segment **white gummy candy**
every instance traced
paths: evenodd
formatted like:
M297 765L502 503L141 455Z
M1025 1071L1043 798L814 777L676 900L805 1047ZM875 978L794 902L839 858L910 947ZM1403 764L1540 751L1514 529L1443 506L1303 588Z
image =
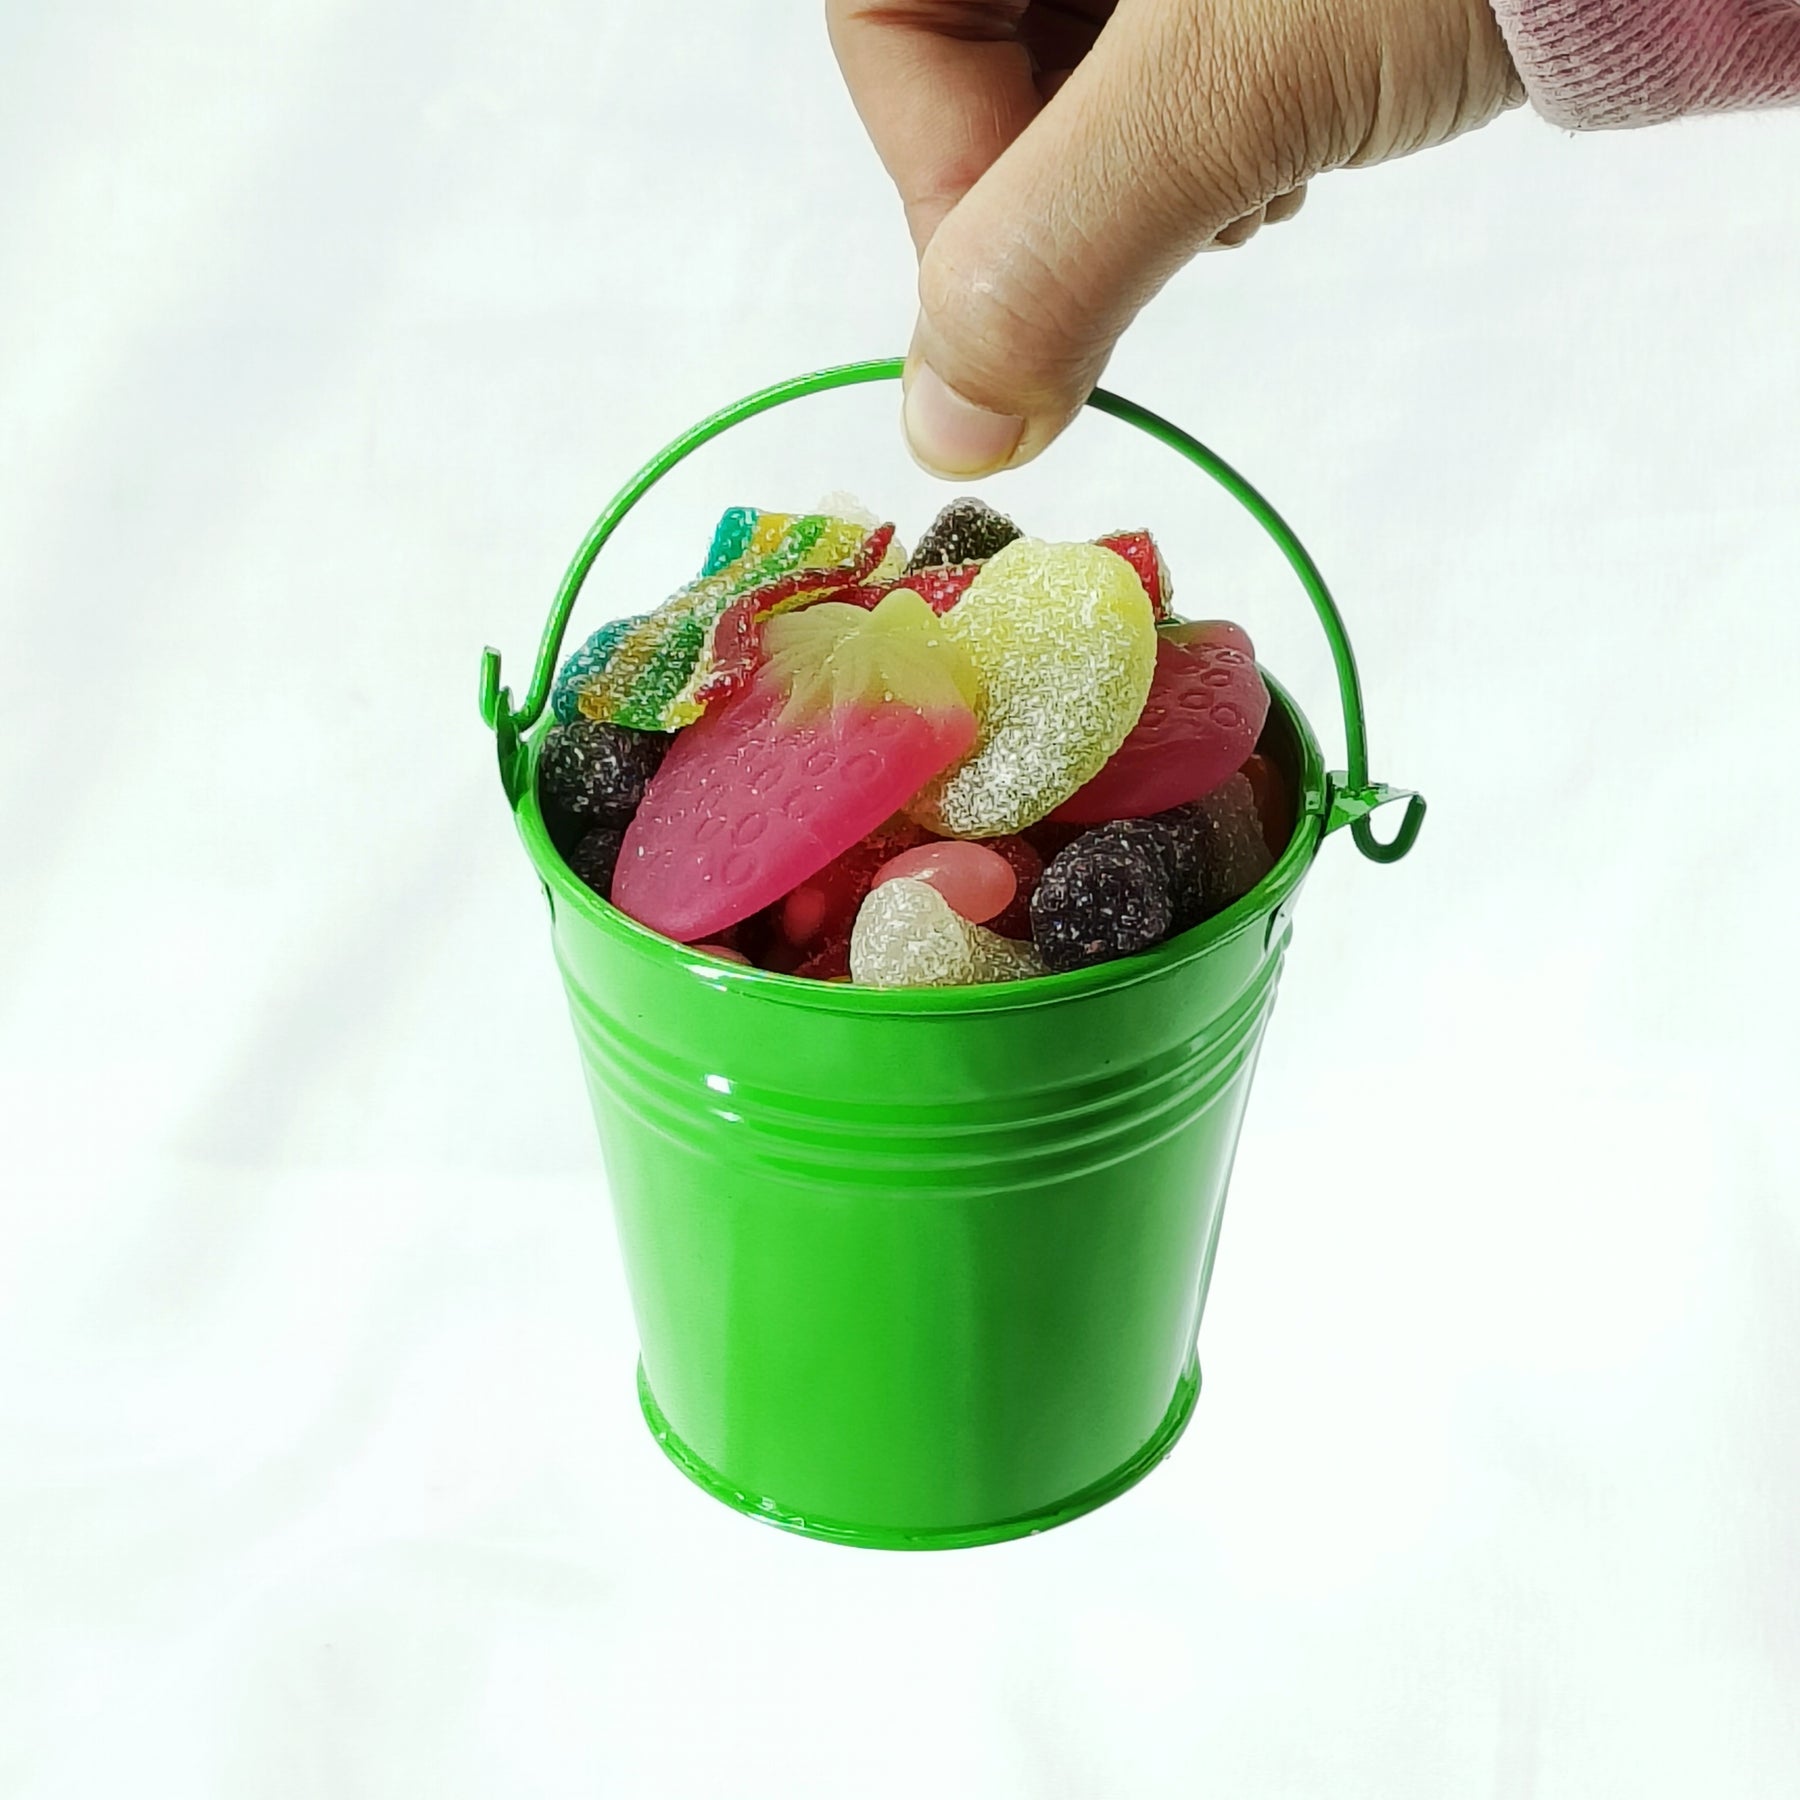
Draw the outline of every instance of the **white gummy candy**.
M1012 980L1045 974L1045 966L1032 944L1009 939L961 918L934 886L909 877L897 877L873 889L861 904L853 928L850 949L851 976L858 983L881 987L947 986Z

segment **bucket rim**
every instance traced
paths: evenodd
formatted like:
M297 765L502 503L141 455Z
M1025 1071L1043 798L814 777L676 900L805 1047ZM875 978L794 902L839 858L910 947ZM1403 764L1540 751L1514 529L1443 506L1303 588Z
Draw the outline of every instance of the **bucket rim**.
M642 925L599 896L573 873L551 839L538 798L537 761L551 720L543 718L522 744L527 760L514 812L518 831L554 912L567 907L621 948L680 977L797 1008L863 1016L954 1016L1030 1010L1154 980L1205 956L1281 911L1298 890L1325 836L1333 794L1320 746L1308 719L1286 689L1264 671L1271 698L1289 720L1301 755L1294 831L1269 872L1249 893L1210 919L1147 950L1076 970L1003 982L947 987L886 988L784 974L715 959Z

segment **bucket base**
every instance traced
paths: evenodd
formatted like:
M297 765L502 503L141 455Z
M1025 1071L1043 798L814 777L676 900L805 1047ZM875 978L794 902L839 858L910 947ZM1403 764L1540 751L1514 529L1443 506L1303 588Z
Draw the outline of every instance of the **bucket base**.
M979 1546L1040 1533L1074 1519L1110 1501L1140 1481L1170 1453L1190 1420L1200 1392L1200 1371L1197 1357L1183 1370L1168 1412L1148 1442L1116 1470L1068 1498L1035 1512L992 1523L970 1526L905 1530L799 1515L784 1508L777 1499L748 1494L695 1454L675 1434L659 1408L640 1362L636 1380L642 1413L654 1437L674 1465L705 1492L751 1518L787 1531L828 1542L884 1550L940 1550Z

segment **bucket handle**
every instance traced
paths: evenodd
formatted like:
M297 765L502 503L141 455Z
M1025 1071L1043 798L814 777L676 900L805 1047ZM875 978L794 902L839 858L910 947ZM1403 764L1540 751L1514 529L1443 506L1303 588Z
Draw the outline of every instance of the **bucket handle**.
M1205 471L1253 516L1281 551L1305 589L1327 639L1336 670L1346 733L1347 770L1327 774L1326 835L1348 824L1361 854L1378 863L1398 862L1413 847L1427 811L1423 796L1370 780L1364 706L1357 666L1340 613L1313 559L1272 505L1241 475L1214 452L1168 420L1116 394L1096 388L1086 404L1143 431ZM602 511L569 565L544 631L526 700L515 709L509 689L501 684L501 654L491 646L483 651L480 682L480 713L496 735L501 777L510 803L516 806L524 780L525 756L520 739L540 718L550 694L566 628L580 590L598 554L628 512L654 484L691 453L732 426L775 407L825 390L900 378L904 361L889 357L836 366L776 383L713 413L676 438L634 474ZM1396 834L1386 843L1375 838L1371 821L1374 811L1401 799L1407 803Z

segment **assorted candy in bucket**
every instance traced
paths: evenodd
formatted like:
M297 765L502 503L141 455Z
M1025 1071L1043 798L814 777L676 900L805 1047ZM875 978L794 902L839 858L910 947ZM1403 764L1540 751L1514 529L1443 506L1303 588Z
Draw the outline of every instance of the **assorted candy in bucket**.
M1010 981L1133 955L1213 915L1248 893L1272 867L1294 825L1294 796L1278 764L1257 751L1270 703L1248 636L1232 623L1176 621L1169 573L1148 531L1120 532L1090 543L1039 542L977 499L946 506L907 556L892 527L825 513L787 516L734 507L720 521L699 575L652 612L604 625L564 661L551 698L555 716L538 761L542 812L569 868L595 892L641 924L717 957L803 977L899 988Z

